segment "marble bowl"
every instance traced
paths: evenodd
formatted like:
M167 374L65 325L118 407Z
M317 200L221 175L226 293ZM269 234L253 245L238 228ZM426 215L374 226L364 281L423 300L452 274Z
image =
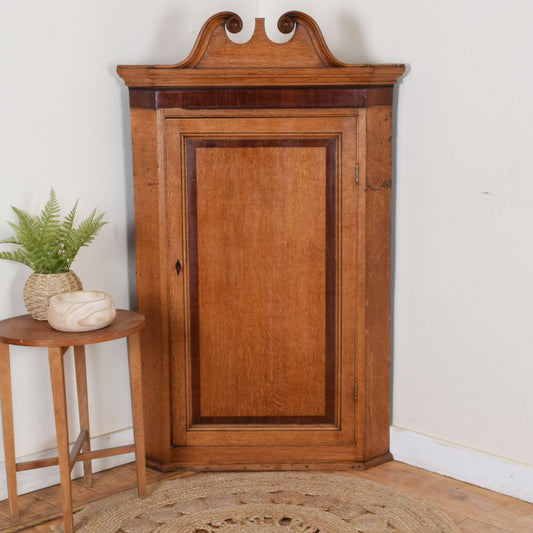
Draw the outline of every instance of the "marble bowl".
M116 315L116 311L111 297L106 292L90 291L75 291L62 293L53 296L49 298L48 321L51 327L57 330L68 332L79 332L95 330L102 328L112 323Z

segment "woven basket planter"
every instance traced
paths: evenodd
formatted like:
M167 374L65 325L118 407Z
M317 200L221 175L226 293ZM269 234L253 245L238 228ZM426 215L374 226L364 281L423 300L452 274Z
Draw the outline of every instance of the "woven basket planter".
M83 290L82 283L76 274L71 269L67 272L58 274L43 274L33 273L26 282L23 293L25 306L28 311L34 319L43 321L47 320L47 315L49 302L49 298L55 294Z

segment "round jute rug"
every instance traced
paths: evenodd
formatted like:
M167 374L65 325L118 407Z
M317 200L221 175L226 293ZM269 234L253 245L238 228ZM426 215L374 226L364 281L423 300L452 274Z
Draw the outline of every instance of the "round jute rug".
M357 533L461 533L447 515L424 501L413 497L404 492L365 480L328 474L283 472L245 473L203 474L164 482L150 487L149 496L144 499L137 498L136 491L132 490L95 502L75 515L75 533Z

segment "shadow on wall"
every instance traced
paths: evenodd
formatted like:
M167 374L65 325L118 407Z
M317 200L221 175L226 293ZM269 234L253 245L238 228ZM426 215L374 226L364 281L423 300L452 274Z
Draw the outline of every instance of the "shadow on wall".
M124 187L127 226L126 224L128 279L128 292L130 305L130 309L137 310L136 277L135 236L134 190L133 181L133 164L130 119L129 96L127 89L116 73L116 66L114 66L114 73L120 86L120 102L122 131L123 157L125 181L125 189Z

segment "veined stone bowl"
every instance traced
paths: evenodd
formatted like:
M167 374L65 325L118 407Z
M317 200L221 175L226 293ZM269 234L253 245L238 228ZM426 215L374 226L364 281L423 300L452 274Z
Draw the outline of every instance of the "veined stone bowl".
M117 313L110 295L104 292L92 291L75 291L62 293L53 296L49 298L48 321L51 327L57 330L68 332L79 332L95 330L105 327L113 322Z

